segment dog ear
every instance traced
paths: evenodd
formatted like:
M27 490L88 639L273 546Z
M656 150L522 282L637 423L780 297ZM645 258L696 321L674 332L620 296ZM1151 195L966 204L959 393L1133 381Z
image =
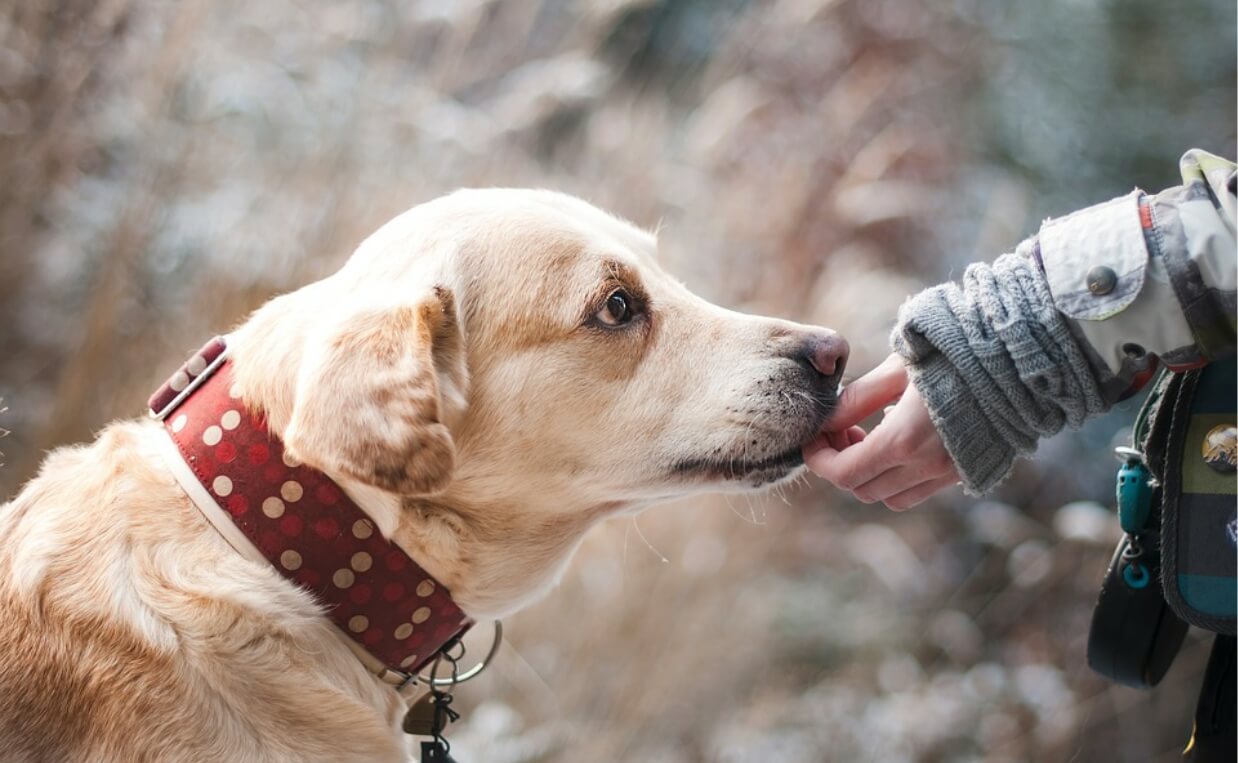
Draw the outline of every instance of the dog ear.
M457 390L463 373L462 339L451 292L438 287L412 303L384 309L371 308L356 312L338 322L313 346L308 346L297 380L290 422L284 433L285 446L293 457L328 473L342 475L396 494L411 495L439 492L451 481L456 447L442 417L444 387Z

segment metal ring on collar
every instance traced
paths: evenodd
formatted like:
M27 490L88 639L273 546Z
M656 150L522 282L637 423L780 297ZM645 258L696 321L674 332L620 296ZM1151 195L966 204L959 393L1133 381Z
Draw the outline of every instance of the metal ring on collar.
M497 653L502 641L502 626L501 621L497 620L493 622L494 630L494 635L492 643L485 657L475 665L457 676L445 678L439 678L434 675L432 670L429 676L419 674L418 679L427 686L448 687L469 681L481 674L492 662Z

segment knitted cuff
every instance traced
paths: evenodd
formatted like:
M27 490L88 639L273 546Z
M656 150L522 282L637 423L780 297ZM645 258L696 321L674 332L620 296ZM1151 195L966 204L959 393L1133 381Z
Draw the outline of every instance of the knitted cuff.
M968 492L979 495L998 485L1008 474L1016 457L1033 453L1039 439L1069 426L1077 427L1088 417L1107 409L1092 368L1061 315L1053 305L1043 274L1032 260L1019 255L1005 255L992 263L969 266L961 284L942 284L919 293L903 304L891 341L894 350L902 356Z
M933 423L958 470L966 493L979 497L1000 484L1009 474L1018 454L989 422L975 395L970 391L958 370L941 353L934 353L908 368L911 381L921 393Z

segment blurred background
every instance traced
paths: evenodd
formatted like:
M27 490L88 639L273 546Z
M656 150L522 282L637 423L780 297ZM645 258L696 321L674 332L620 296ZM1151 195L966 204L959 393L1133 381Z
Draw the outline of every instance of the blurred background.
M831 325L850 337L857 374L882 358L895 309L909 293L1011 249L1044 219L1142 187L1152 192L1177 183L1177 158L1192 146L1235 157L1235 6L1232 0L1164 4L1155 0L604 0L388 0L15 0L0 7L0 389L2 497L12 496L50 447L91 437L108 420L141 414L147 394L189 352L271 296L332 272L363 237L397 212L459 186L544 186L574 193L660 232L667 265L700 294L730 307ZM1111 449L1134 414L1135 401L1083 430L1054 438L991 499L980 503L954 493L904 516L856 504L808 479L769 497L699 500L613 523L590 536L556 593L508 623L510 641L495 671L459 692L466 718L451 735L461 762L1174 761L1186 736L1209 642L1195 633L1156 692L1114 688L1087 670L1084 651L1092 603L1116 536Z

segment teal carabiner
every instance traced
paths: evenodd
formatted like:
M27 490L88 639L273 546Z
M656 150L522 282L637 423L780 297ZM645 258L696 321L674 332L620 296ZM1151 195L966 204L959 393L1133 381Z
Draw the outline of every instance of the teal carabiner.
M1142 461L1136 458L1129 458L1120 467L1117 474L1116 494L1119 519L1123 531L1129 534L1136 534L1143 531L1151 514L1153 489L1151 482L1151 473Z

